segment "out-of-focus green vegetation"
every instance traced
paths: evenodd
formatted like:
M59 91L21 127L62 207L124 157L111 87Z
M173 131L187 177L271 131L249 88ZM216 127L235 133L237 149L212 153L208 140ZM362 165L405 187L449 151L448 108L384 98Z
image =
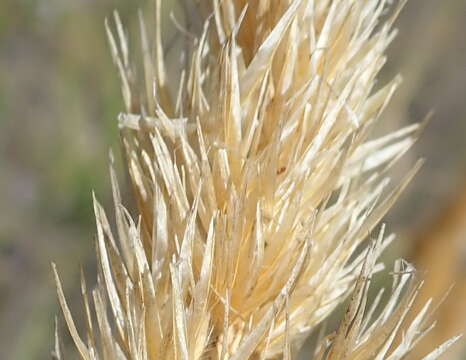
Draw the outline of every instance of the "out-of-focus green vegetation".
M94 262L93 250L94 228L91 190L95 190L101 201L109 207L108 151L111 147L119 155L116 116L122 108L118 76L113 66L106 40L103 22L115 8L119 10L126 26L136 29L137 8L146 6L146 1L122 0L0 0L0 195L0 359L47 359L53 342L53 318L58 310L49 264L52 260L57 262L71 303L79 301L79 263L92 270ZM406 81L386 115L388 121L407 122L420 120L432 108L437 112L411 157L422 155L428 158L426 166L392 213L392 229L420 226L432 216L445 196L452 194L465 169L466 104L463 97L466 92L466 54L464 36L466 32L466 3L462 0L411 0L399 19L400 35L391 50L386 77L401 69Z
M93 243L94 225L91 192L93 188L104 203L108 203L108 152L111 146L118 153L118 135L116 126L116 117L121 108L119 81L110 57L104 30L104 18L110 16L114 8L119 8L125 19L132 22L139 5L134 1L1 0L0 5L0 160L1 165L0 188L1 195L0 242L0 359L49 359L53 336L53 317L57 310L54 290L50 275L50 261L55 260L60 267L72 299L79 289L68 286L78 280L79 264L93 263Z

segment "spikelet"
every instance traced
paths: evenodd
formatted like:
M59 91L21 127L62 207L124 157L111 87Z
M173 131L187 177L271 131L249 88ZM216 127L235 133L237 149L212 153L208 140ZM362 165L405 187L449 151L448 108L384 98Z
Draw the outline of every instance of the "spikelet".
M331 0L201 0L196 5L204 15L202 32L193 42L179 80L169 79L165 67L160 23L161 3L156 1L157 17L155 34L148 35L142 16L140 20L143 58L143 84L138 84L135 68L129 61L129 45L120 20L115 16L117 37L106 24L112 52L121 77L126 110L118 120L138 214L134 219L123 206L113 166L111 172L118 239L114 238L104 210L95 199L99 269L96 288L90 295L82 284L88 335L82 340L69 312L56 271L59 299L74 342L83 359L289 359L294 358L302 342L352 293L349 308L337 332L323 338L312 357L321 360L401 359L431 326L429 304L420 312L393 351L392 342L419 288L411 267L401 262L396 265L392 294L383 311L375 318L377 303L365 311L370 276L384 267L375 261L394 236L386 236L383 225L370 245L365 241L420 166L416 164L401 184L388 191L387 170L414 142L421 125L411 125L378 139L369 139L370 132L400 82L399 77L376 90L376 76L385 62L384 52L394 36L392 25L400 6L387 16L386 1ZM425 359L436 359L455 338Z

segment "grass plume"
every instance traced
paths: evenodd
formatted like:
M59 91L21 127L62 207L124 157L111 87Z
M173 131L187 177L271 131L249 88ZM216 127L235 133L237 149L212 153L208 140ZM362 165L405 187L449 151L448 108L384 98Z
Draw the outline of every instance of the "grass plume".
M138 213L136 219L123 207L116 174L111 166L117 237L113 234L103 207L94 199L97 232L98 275L96 288L89 294L82 283L87 329L84 339L77 332L55 270L59 299L74 342L82 359L293 359L305 339L351 294L351 302L337 332L323 336L313 354L313 360L402 359L431 327L429 302L407 329L400 344L391 344L420 287L411 266L401 261L396 264L391 298L379 315L374 316L381 295L366 310L367 294L372 274L384 268L376 259L395 237L375 228L420 166L419 162L399 185L389 189L387 170L414 142L421 126L411 125L375 140L369 135L400 82L400 77L376 89L376 77L385 62L385 50L396 34L391 28L402 3L387 14L387 1L309 0L217 0L196 2L204 26L185 54L186 64L175 82L166 71L161 34L161 0L157 0L155 33L147 33L144 18L140 17L142 67L131 64L129 43L119 17L115 15L115 30L107 23L111 51L121 77L125 110L119 117L122 142ZM426 360L437 359L455 338L432 353ZM369 234L376 232L375 241L366 241Z

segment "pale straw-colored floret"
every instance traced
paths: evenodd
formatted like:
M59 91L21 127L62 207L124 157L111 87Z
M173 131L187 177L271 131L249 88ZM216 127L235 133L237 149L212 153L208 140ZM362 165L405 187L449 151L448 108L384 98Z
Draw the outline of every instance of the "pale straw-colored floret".
M392 295L382 311L376 309L382 294L366 310L367 292L372 274L384 267L375 261L394 236L385 234L384 227L374 233L375 241L366 241L420 165L416 164L401 184L388 190L387 169L413 144L421 125L412 125L377 139L368 136L401 80L397 77L386 85L376 87L376 77L385 62L385 50L394 37L392 25L401 4L387 13L387 0L201 0L194 4L205 16L203 30L185 53L187 65L174 80L166 71L160 29L160 0L156 1L157 27L148 35L141 15L143 84L138 84L135 68L129 61L129 46L119 18L115 16L116 34L107 26L112 52L121 76L126 111L118 119L138 215L134 219L123 206L113 165L111 169L117 234L115 239L104 211L95 200L99 270L96 288L89 295L83 283L87 336L82 341L73 322L57 275L59 298L71 333L82 359L227 359L231 360L293 358L303 341L353 292L348 310L337 332L322 338L312 358L322 360L402 359L431 326L429 303L403 334L400 344L391 344L419 288L411 266L403 262L396 263ZM451 341L425 359L433 360L443 352Z

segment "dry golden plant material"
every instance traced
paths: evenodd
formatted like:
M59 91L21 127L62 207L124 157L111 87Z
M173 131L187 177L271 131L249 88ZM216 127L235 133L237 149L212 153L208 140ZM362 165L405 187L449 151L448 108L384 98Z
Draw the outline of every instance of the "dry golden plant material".
M199 5L205 14L203 30L192 44L179 80L167 77L160 28L160 1L156 1L157 17L155 33L148 35L141 16L143 84L138 84L135 68L129 61L130 49L118 15L115 19L117 37L107 25L113 55L120 72L126 111L119 116L123 145L138 212L135 220L123 206L115 173L111 171L118 239L114 238L104 210L95 200L99 270L96 289L92 291L93 308L83 282L87 331L84 341L77 332L56 274L60 302L72 336L82 358L87 359L291 359L306 337L355 289L348 312L335 336L325 337L314 353L316 359L402 359L430 327L425 308L413 322L402 343L393 354L387 351L418 289L409 279L412 271L398 270L392 296L383 313L370 325L371 314L364 315L370 274L384 267L375 260L394 237L381 230L372 246L365 246L365 241L417 170L417 164L401 184L388 192L387 168L413 144L420 125L412 125L377 139L367 138L399 82L399 78L375 90L375 79L385 60L384 52L394 35L392 25L399 7L381 24L387 1L305 0L257 1L202 1ZM446 344L426 359L436 359L450 343ZM97 326L92 321L95 311Z
M419 269L427 274L426 280L413 307L412 313L408 314L407 319L413 318L414 314L428 298L445 298L436 311L437 325L416 348L412 355L420 356L429 352L429 344L437 343L466 330L466 313L465 308L466 296L465 258L466 252L466 187L462 188L454 197L445 209L441 211L437 219L415 236L411 259ZM452 359L461 359L464 354L464 344L457 344L448 356Z

